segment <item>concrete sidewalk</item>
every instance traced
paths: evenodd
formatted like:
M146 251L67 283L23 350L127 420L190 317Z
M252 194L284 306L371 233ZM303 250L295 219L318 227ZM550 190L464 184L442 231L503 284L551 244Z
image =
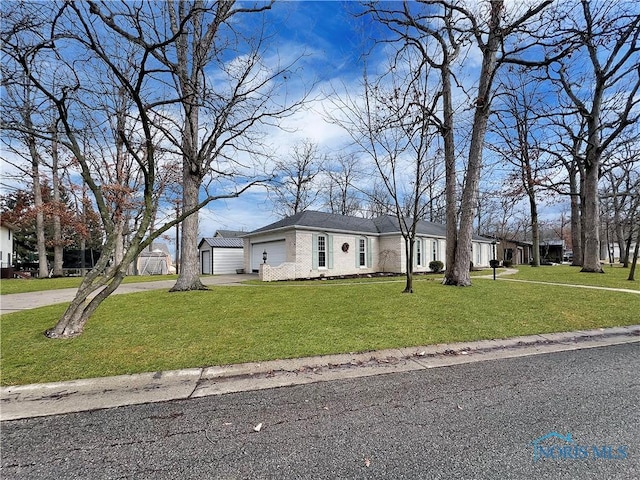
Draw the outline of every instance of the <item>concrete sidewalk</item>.
M69 289L50 290L16 294L0 295L0 314L10 313L23 310L31 309L54 304L70 302L74 297L78 289L76 288L67 288ZM162 280L150 282L121 284L112 295L121 294L134 293L152 290L168 290L174 286L176 281L174 280ZM212 286L216 285L235 286L241 285L241 282L250 279L256 279L258 275L244 274L231 274L228 275L204 276L200 278L204 285Z
M640 325L633 326L518 337L510 339L447 344L384 350L374 352L334 355L200 368L163 372L154 372L122 376L0 388L0 420L4 421L146 403L188 399L235 392L256 390L392 373L406 372L465 363L589 348L625 343L640 342Z

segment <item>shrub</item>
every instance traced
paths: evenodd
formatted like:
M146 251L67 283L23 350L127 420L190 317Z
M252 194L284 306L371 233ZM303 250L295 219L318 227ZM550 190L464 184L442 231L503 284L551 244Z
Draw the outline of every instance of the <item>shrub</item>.
M511 260L503 260L503 262L502 263L505 268L511 268L513 265L513 261Z
M437 260L429 262L429 266L430 270L436 273L438 273L442 271L444 267L444 266L443 262Z

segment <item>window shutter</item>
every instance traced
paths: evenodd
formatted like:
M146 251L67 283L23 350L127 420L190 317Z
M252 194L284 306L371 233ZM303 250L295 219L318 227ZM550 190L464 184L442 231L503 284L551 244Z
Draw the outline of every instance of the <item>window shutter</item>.
M354 246L353 250L355 255L355 267L358 268L360 267L360 261L359 263L360 255L360 238L356 237L354 242Z
M371 246L372 242L371 243L371 238L367 238L366 241L366 250L367 248L366 255L366 259L367 267L370 268L372 267L372 250Z
M312 269L317 271L318 267L318 234L312 234Z
M327 251L327 268L332 269L333 267L333 235L326 235L326 239L327 245L326 247Z

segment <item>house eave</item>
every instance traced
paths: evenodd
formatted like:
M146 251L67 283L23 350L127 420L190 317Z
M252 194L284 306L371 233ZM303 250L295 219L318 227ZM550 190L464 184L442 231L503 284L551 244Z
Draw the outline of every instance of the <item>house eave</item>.
M242 238L249 238L266 234L275 234L291 230L338 234L351 234L361 236L373 236L377 237L381 235L380 233L376 232L330 228L326 228L294 224L296 225L290 225L273 229L265 230L253 233L253 232L243 236Z

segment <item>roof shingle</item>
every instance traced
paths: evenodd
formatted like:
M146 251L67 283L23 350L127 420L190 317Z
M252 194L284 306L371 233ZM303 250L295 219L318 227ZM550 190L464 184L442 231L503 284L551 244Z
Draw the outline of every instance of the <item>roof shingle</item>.
M397 217L390 215L385 215L371 219L313 211L304 211L282 219L269 225L260 228L246 234L246 236L252 236L256 234L286 229L304 227L315 230L343 232L349 232L378 235L383 234L400 234L401 231ZM439 237L446 237L446 225L424 221L419 221L417 225L417 234ZM489 240L480 236L474 235L475 240Z

